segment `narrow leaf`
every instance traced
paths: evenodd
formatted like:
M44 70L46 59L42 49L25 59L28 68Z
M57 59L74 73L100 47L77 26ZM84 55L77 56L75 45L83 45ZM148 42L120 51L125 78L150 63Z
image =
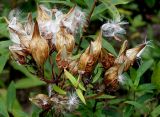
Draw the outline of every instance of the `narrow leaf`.
M53 90L60 94L65 95L66 95L66 91L65 91L56 85L54 83L53 88Z
M8 52L7 54L0 56L0 74L2 72L7 61L9 57L9 56Z
M76 89L76 92L81 101L85 104L86 104L86 102L81 90L80 89Z
M7 107L10 112L12 111L14 102L16 98L16 89L14 83L15 82L11 82L8 88L7 95Z
M158 117L160 114L160 105L159 105L155 108L154 109L151 113L151 116L154 117Z

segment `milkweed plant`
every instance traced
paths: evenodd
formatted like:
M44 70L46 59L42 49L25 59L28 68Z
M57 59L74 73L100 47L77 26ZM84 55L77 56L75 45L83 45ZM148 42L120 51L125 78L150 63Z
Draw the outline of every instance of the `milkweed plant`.
M30 66L35 70L30 74L33 74L39 78L39 80L43 81L48 88L45 92L39 93L28 97L32 104L41 109L41 114L44 116L72 116L70 115L89 117L94 116L98 117L105 116L110 116L117 117L119 112L121 116L128 117L134 114L138 116L143 115L146 117L150 114L151 110L147 107L142 107L146 104L151 105L145 96L151 97L152 92L155 87L151 84L145 84L139 85L140 81L140 78L143 74L151 65L153 61L143 62L140 64L137 71L132 67L137 60L145 50L150 45L150 41L145 41L131 48L129 46L129 41L124 37L127 32L126 26L129 26L129 23L121 18L118 11L111 11L112 17L108 17L99 28L94 36L89 35L88 31L93 29L89 29L91 17L97 5L102 3L106 5L110 5L109 1L101 0L100 1L94 0L88 13L75 3L69 10L65 12L60 9L62 8L49 8L42 4L37 4L36 17L30 12L26 16L26 20L21 21L19 17L20 12L18 9L14 9L9 13L9 17L5 19L10 39L12 43L9 47L9 49L12 60L17 62L21 66ZM109 46L113 46L108 42L111 41L119 45L120 49L117 49L118 55L110 51ZM80 47L87 36L93 38L85 48ZM46 64L50 64L50 77L46 76ZM125 89L127 95L126 99L120 92ZM88 111L92 111L98 113L93 115ZM116 9L116 8L112 3L110 7ZM117 107L121 108L123 110L117 110ZM84 110L85 115L80 112ZM105 45L104 41L110 45ZM140 91L142 91L144 95L141 94ZM142 100L143 96L146 100Z

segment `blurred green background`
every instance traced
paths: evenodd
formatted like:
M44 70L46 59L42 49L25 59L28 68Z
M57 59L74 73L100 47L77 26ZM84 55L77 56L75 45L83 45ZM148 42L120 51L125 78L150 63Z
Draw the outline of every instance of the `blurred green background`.
M125 26L127 34L122 38L123 41L119 43L112 39L104 40L104 47L112 53L117 54L122 43L126 38L129 42L129 47L133 47L138 44L144 43L146 37L146 40L151 42L142 55L142 57L138 59L131 69L125 74L128 80L125 88L116 93L116 98L112 97L108 97L102 102L98 103L97 109L93 111L93 108L95 103L94 99L88 102L87 106L80 106L79 111L82 117L92 117L90 116L99 117L120 117L122 116L127 117L131 116L138 117L142 116L146 117L150 116L157 117L160 113L159 99L160 99L159 91L160 87L160 42L160 0L102 0L106 2L99 1L96 6L92 15L86 38L82 41L81 48L82 50L86 48L91 40L90 35L94 35L99 30L101 25L118 14L115 14L118 10L124 21L128 21L129 25ZM3 17L8 17L9 12L13 9L16 8L20 9L19 17L21 21L25 20L28 12L32 12L33 17L36 18L36 4L45 4L49 8L57 8L65 12L72 6L76 3L84 12L88 13L91 8L91 4L93 4L93 0L25 0L0 0L0 116L28 117L29 116L38 117L42 111L30 103L28 99L31 96L38 93L46 93L47 88L44 83L27 70L33 70L27 66L18 65L15 61L12 60L9 53L8 46L12 44L9 37L7 26ZM46 68L46 73L49 78L49 68ZM74 116L74 114L68 114L64 116ZM111 6L107 5L111 2ZM77 39L77 43L80 41Z

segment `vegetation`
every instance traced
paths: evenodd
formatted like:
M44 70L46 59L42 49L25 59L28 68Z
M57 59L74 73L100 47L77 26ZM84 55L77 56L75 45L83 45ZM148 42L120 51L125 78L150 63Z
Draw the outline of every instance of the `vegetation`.
M67 117L128 117L138 117L142 116L149 117L158 117L160 114L159 95L160 83L160 64L159 60L160 56L160 44L159 39L160 35L159 31L160 27L160 12L159 8L160 2L155 0L144 0L140 1L128 0L34 0L3 0L0 4L0 116L5 117L42 117L62 116Z

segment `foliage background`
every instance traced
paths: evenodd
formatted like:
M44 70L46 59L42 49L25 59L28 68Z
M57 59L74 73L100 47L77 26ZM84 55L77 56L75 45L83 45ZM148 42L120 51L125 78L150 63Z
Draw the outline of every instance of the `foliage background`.
M159 7L160 5L160 1L158 0L101 0L104 2L98 2L96 7L92 15L89 28L88 28L86 36L83 40L81 46L82 51L87 47L102 24L105 23L108 18L115 18L117 15L117 10L124 17L123 20L128 21L129 25L125 27L128 34L122 38L123 42L126 38L129 42L129 46L133 47L136 45L145 41L145 37L147 36L147 41L151 40L151 47L147 47L142 56L133 66L125 75L127 80L125 84L122 89L117 92L113 94L107 94L106 97L102 97L102 99L92 100L88 101L85 107L82 103L76 113L68 114L64 115L69 117L73 116L92 117L90 116L99 117L117 117L121 116L126 117L135 116L133 117L146 116L144 117L150 116L157 117L160 113L159 91L160 87L160 30L160 11ZM47 88L44 83L28 71L32 68L19 65L10 58L8 47L11 43L7 29L7 25L2 17L4 16L8 17L9 12L14 8L19 8L21 11L20 17L23 21L25 15L26 17L27 12L33 12L33 16L36 17L36 4L44 4L50 8L55 7L65 12L75 3L83 9L87 14L91 8L91 4L93 3L93 0L53 0L0 0L0 116L6 117L10 116L19 117L26 117L31 116L36 117L41 116L42 110L36 107L29 102L28 98L35 94L42 93L46 93ZM121 44L120 44L113 40L108 40L104 39L103 42L103 46L109 51L115 55L117 54ZM50 78L50 66L46 64L46 75ZM80 40L77 38L77 44ZM105 100L101 103L100 100ZM96 73L93 75L96 76Z

